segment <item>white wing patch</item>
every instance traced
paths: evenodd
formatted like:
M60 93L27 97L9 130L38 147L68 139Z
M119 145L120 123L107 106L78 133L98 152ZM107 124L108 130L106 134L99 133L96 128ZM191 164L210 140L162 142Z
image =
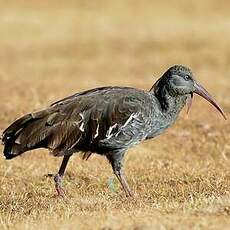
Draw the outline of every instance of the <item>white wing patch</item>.
M106 138L108 139L112 137L114 135L110 133L112 132L112 130L117 127L117 123L116 123L112 126L110 126L106 134Z
M84 117L83 113L79 113L79 114L83 121Z
M79 128L81 132L84 132L84 123L83 120Z
M130 116L126 121L124 125L119 128L118 132L114 133L112 133L113 129L117 128L118 124L117 123L112 126L110 126L106 134L106 139L109 139L113 136L117 137L120 133L122 129L126 127L132 120L137 118L138 114L136 113L131 114Z
M121 128L122 128L126 127L131 120L136 117L136 114L132 113L134 114L130 114L132 115L127 119L125 123Z
M94 136L94 138L98 137L99 133L99 123L97 126L96 132Z
M81 132L84 132L84 117L83 113L79 113L79 114L81 118L80 122L79 120L79 125L81 123L80 127L79 128Z

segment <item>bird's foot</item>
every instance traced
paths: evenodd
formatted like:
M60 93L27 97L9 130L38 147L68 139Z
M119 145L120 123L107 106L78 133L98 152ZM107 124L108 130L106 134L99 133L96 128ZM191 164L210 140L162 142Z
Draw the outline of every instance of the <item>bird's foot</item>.
M65 190L60 186L55 186L58 196L59 197L65 197Z
M54 178L55 183L55 187L58 195L60 197L65 197L65 191L62 187L61 185L62 179L62 177L58 174L56 174Z
M136 196L136 195L133 191L129 190L127 191L125 191L127 199L128 198L135 198Z

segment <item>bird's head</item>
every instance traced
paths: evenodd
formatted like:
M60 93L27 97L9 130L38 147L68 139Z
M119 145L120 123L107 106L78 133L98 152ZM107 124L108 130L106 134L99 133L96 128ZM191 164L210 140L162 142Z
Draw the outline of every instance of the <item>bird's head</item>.
M188 112L190 108L192 103L193 93L195 93L199 95L211 103L222 115L226 120L226 116L225 116L223 111L221 108L214 99L207 91L204 87L199 84L194 78L192 71L187 67L182 65L174 65L167 70L160 79L156 82L152 88L156 94L157 94L159 90L167 90L168 93L173 97L175 97L186 96L188 100Z

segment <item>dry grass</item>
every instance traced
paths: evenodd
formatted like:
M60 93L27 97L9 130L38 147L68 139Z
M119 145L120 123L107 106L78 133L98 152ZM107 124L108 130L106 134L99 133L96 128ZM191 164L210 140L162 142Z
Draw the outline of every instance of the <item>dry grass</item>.
M229 38L230 34L229 3L225 1L211 1L205 0L198 4L190 1L125 1L72 1L60 3L50 1L16 1L9 3L1 2L0 27L1 34L0 45L0 129L6 128L9 123L19 116L30 111L39 109L56 100L80 90L105 85L126 85L148 89L166 68L175 63L182 63L190 66L200 80L216 98L225 109L227 116L230 116L230 55ZM230 128L229 121L223 121L215 111L201 99L195 99L189 119L183 111L176 124L163 135L140 145L130 150L126 158L125 166L131 186L137 195L136 200L126 199L104 158L95 155L87 162L83 162L77 154L69 164L64 183L69 195L64 199L55 198L52 178L44 175L57 172L61 159L52 157L42 150L32 152L10 161L5 161L3 155L0 159L0 229L141 229L230 229Z

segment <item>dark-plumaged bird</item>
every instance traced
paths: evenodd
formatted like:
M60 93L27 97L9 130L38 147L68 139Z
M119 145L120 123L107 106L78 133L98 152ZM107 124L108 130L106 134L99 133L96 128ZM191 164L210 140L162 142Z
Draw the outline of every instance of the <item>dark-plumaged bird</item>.
M226 119L223 111L220 107L205 89L194 79L193 74L189 68L181 65L175 65L167 70L156 82L149 91L128 87L105 87L97 88L78 93L56 102L43 110L25 115L14 122L3 132L2 141L4 145L4 154L6 159L12 159L29 150L40 148L46 148L55 156L63 156L63 160L58 173L54 178L56 189L59 195L64 195L64 191L61 186L61 182L68 162L73 153L80 152L84 152L83 158L88 159L92 153L103 155L107 158L112 167L114 173L121 184L127 196L131 196L132 192L126 180L122 165L123 158L128 149L144 140L152 138L160 134L167 128L174 123L187 101L189 110L194 92L209 101L222 115Z

